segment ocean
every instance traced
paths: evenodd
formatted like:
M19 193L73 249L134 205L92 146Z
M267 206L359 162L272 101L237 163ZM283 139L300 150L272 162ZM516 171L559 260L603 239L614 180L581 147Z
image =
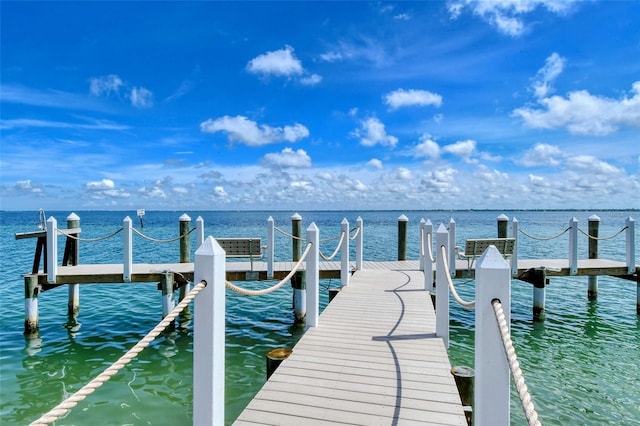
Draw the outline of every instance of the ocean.
M36 240L15 240L14 233L37 230L38 212L0 212L0 270L3 277L0 322L0 425L24 425L36 419L88 382L121 356L160 321L162 310L161 295L154 284L97 284L80 286L80 313L75 324L67 319L67 289L65 285L39 295L40 338L24 338L24 281L22 275L31 271ZM598 301L587 301L587 277L552 278L546 294L546 321L532 322L532 285L512 280L512 338L536 409L543 425L640 425L640 317L636 313L636 282L600 276ZM175 330L164 333L127 366L67 414L55 425L192 425L192 319L178 320ZM428 219L436 226L456 220L457 245L463 244L465 239L497 236L496 217L502 213L518 220L520 228L529 234L542 237L554 236L566 229L572 216L578 219L580 228L587 231L587 218L594 213L601 218L599 237L611 236L624 227L627 216L638 217L637 211L344 211L300 212L304 230L313 221L319 227L323 253L333 253L343 217L354 227L357 216L364 220L364 260L393 260L397 258L397 218L403 214L409 218L408 259L419 259L419 219ZM274 348L293 346L304 330L293 322L291 286L287 285L267 296L246 297L227 292L226 355L226 423L230 425L265 382L265 354ZM272 215L277 228L290 233L292 212L186 212L146 211L141 228L135 211L76 211L81 220L82 238L95 238L108 235L120 228L126 215L131 217L136 228L152 238L165 239L178 236L178 218L185 212L192 218L192 226L199 215L205 220L205 234L217 237L261 237L266 242L267 220ZM449 354L452 365L473 366L474 314L451 301ZM179 262L179 243L154 243L134 235L134 263ZM80 263L122 263L122 235L104 241L80 243ZM534 241L520 234L518 258L567 258L568 234L549 241ZM624 261L625 244L624 233L613 239L599 241L599 257ZM276 260L291 260L291 242L283 235L276 233ZM515 389L511 393L511 425L526 424ZM460 294L467 299L474 298L474 281L454 280ZM321 308L328 303L328 289L340 286L339 280L322 280ZM46 212L57 219L59 228L65 228L69 212ZM579 258L587 258L587 238L579 233ZM241 285L260 288L270 283L248 282ZM640 239L636 236L636 254L640 252ZM192 233L191 260L196 248ZM64 249L64 239L60 236L59 250Z

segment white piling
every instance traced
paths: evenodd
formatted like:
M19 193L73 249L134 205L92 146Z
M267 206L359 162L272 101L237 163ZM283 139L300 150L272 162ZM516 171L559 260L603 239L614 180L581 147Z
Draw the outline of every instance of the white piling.
M442 256L441 247L445 247L445 254L449 253L448 242L449 242L448 233L444 225L441 224L436 233L436 337L442 337L446 348L448 348L449 340L449 294L448 279L445 273L445 264L448 260L448 255Z
M635 263L635 221L632 217L628 217L625 222L626 228L626 255L627 273L631 274L635 273L636 266Z
M341 223L341 233L344 234L342 241L340 250L341 254L341 286L344 287L349 285L350 277L350 270L349 259L350 255L349 250L349 222L345 217Z
M456 225L455 220L451 217L449 224L448 239L449 237L448 246L448 250L449 258L448 260L449 270L452 277L455 277L456 273L456 229Z
M274 274L275 242L275 225L273 217L269 215L267 226L267 246L266 250L267 264L267 279L273 279Z
M51 284L55 284L57 275L57 258L58 254L57 239L57 222L54 217L50 217L46 223L46 239L47 257L46 261L47 269L47 281Z
M512 238L514 238L514 247L513 252L510 259L511 265L511 271L512 277L517 276L518 272L518 221L515 217L512 219L512 223L511 230Z
M578 231L578 220L574 217L570 220L569 225L569 271L570 275L576 275L578 268L578 237L577 239Z
M510 421L510 377L509 368L494 311L491 302L495 299L499 299L502 305L507 325L510 325L510 271L509 266L496 248L491 245L478 260L476 268L475 357L475 387L474 392L473 425L480 426L509 425Z
M196 247L201 247L204 242L204 220L200 215L196 220Z
M419 224L419 239L421 246L419 249L419 269L424 271L426 253L424 249L426 236L425 231L426 222L424 218L421 218Z
M313 221L307 230L307 241L312 244L311 249L307 256L306 261L306 296L307 309L306 318L306 328L314 327L318 327L319 313L319 244L320 240L318 227Z
M123 266L123 282L131 282L132 265L133 261L132 262L133 255L132 248L133 244L132 239L132 220L128 215L123 221L123 243L124 249L123 251L124 255Z
M363 220L360 216L356 220L357 227L359 231L355 239L356 249L356 270L363 270L363 234L364 230L363 225Z
M206 281L207 285L195 299L195 324L193 335L193 426L199 426L224 425L225 417L225 252L213 237L209 236L195 253L195 261L194 282Z
M432 254L432 248L433 226L430 220L427 220L425 224L424 231L424 238L423 242L424 246L423 251L424 251L425 259L423 273L424 271L424 288L426 291L435 292L434 282L433 277L433 263L431 262Z

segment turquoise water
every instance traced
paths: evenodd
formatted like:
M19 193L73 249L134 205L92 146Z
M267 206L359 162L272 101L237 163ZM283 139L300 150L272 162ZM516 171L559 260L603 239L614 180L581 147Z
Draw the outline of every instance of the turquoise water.
M36 240L14 240L14 233L34 230L38 212L1 212L0 217L0 270L3 276L0 325L0 425L27 425L85 384L123 354L159 322L161 315L161 296L155 284L81 285L78 324L68 324L66 286L40 294L40 339L26 340L23 335L24 295L22 274L30 272ZM636 283L600 276L598 302L588 302L586 277L553 278L547 290L547 317L544 323L532 322L532 286L515 280L512 284L512 335L524 374L543 425L640 425L640 318L636 313ZM55 424L60 425L106 424L121 425L191 425L193 321L183 318L173 332L166 332L132 362ZM265 382L265 353L276 347L292 347L302 331L292 322L290 285L269 295L255 298L241 297L227 291L226 420L230 424ZM458 244L471 237L495 237L497 215L502 212L433 212L367 211L363 212L301 212L305 229L313 220L320 229L322 240L339 235L341 220L346 217L354 227L356 218L362 216L365 228L365 260L388 260L397 257L397 217L404 213L409 219L408 258L418 258L418 230L420 218L430 219L436 226L455 218ZM551 236L564 230L575 215L581 228L587 230L587 218L594 213L601 217L600 237L612 235L623 227L626 216L638 217L638 212L553 211L547 212L503 211L508 217L517 217L521 228L532 235ZM266 237L267 218L272 215L278 227L289 233L292 212L187 212L194 220L201 215L205 221L205 233L220 237ZM473 313L451 303L451 364L473 366ZM78 212L84 239L107 235L121 227L125 215L130 215L138 227L136 212L88 212ZM80 244L80 263L121 263L121 235L105 241ZM178 262L178 243L158 244L134 236L134 262ZM519 258L566 258L568 243L567 234L555 240L538 243L520 235ZM170 238L178 235L178 219L183 212L147 212L142 231L153 238ZM610 241L599 241L600 257L624 260L624 234ZM290 260L290 241L276 232L276 260ZM512 390L511 407L512 425L525 423L516 393ZM473 299L474 282L457 280L460 294ZM579 258L587 257L587 239L579 233ZM49 212L64 229L69 212ZM331 239L320 249L330 255L337 241ZM324 280L323 287L339 286L338 280ZM327 291L322 291L322 307L327 303ZM266 283L241 283L258 288ZM192 238L192 258L196 246Z

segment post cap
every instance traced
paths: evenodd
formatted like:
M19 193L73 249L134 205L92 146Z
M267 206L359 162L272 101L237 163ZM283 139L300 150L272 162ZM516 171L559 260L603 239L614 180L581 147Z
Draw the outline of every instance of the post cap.
M80 220L80 217L75 213L73 212L69 214L69 216L65 219L68 221L73 221Z
M402 214L402 215L398 217L398 221L404 222L408 221L408 219L406 215Z
M291 216L292 221L293 220L301 220L302 218L300 214L296 213Z
M180 216L179 221L182 222L190 222L191 220L190 216L188 216L185 212L184 214Z
M500 214L497 218L498 221L508 221L509 217L504 214Z
M598 222L600 221L600 217L595 214L592 214L588 219L588 221L593 222Z

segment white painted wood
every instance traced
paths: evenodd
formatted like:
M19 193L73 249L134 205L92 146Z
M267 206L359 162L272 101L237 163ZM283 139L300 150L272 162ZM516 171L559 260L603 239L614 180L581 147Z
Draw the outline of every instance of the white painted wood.
M363 219L359 216L356 220L357 227L359 231L355 239L356 243L356 270L363 270L363 234L364 232Z
M312 246L310 251L307 256L306 263L307 268L306 281L306 290L307 308L306 325L307 329L311 327L318 327L319 309L319 244L320 242L319 229L313 221L307 230L307 240Z
M514 216L512 220L511 232L511 236L514 240L514 246L513 251L511 255L510 261L512 278L513 277L517 276L518 272L518 238L519 234L518 227L519 224L517 219Z
M131 273L133 266L133 257L132 248L133 244L132 237L132 219L128 216L123 220L123 258L124 256L123 265L123 282L131 282Z
M349 249L349 243L350 239L349 232L349 222L345 217L341 223L341 232L344 236L342 240L340 251L341 253L341 271L340 275L341 281L341 286L344 287L349 285L350 274Z
M628 274L633 274L636 268L635 259L635 221L632 217L628 217L625 222L626 228L626 262L628 270L627 271ZM640 292L638 296L640 299Z
M449 293L448 280L445 271L445 262L448 262L450 258L442 255L442 247L444 247L446 255L450 251L448 245L450 241L447 230L441 222L436 234L436 335L442 338L446 347L448 348L449 338Z
M269 216L267 223L267 246L266 250L267 264L267 279L273 279L274 274L274 263L275 255L274 251L275 237L275 223L273 217Z
M57 220L52 216L47 220L46 225L47 234L46 235L47 259L46 258L47 266L47 281L52 284L56 282L58 263L57 258L58 254L57 233Z
M204 243L204 220L200 215L196 220L196 246L199 247Z
M194 351L193 370L193 426L224 425L225 412L225 252L213 237L209 236L197 250L195 254L195 263L194 282L198 283L203 280L207 282L207 287L195 298L195 322L193 342Z
M578 270L578 220L574 217L570 220L569 225L569 267L570 275L576 275Z
M433 225L431 221L427 220L425 224L424 233L425 231L424 240L424 250L425 254L424 273L424 286L425 290L435 293L435 283L433 277L433 262L431 261L432 257L433 229Z
M485 426L508 425L510 421L510 384L509 369L493 308L491 304L492 300L497 298L501 301L508 326L510 322L510 267L496 248L492 246L478 260L476 279L475 346L475 361L474 414L474 426Z
M452 217L449 222L448 233L448 250L447 252L449 257L448 262L449 270L452 277L455 277L456 273L456 249L455 251L456 243L456 225L455 221Z
M426 246L425 242L426 236L425 230L426 222L424 218L421 218L419 224L419 240L420 244L419 257L419 268L424 271L425 263L426 251L425 253L424 247Z

